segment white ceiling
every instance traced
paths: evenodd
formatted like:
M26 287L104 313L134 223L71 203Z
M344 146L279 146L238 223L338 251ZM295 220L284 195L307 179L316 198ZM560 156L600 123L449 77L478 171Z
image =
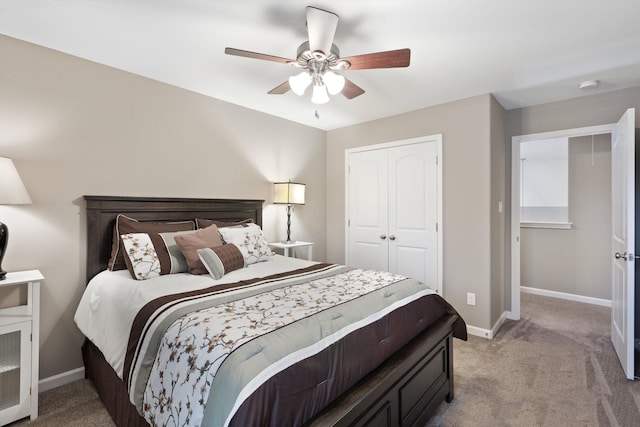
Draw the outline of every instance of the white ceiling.
M640 85L640 0L330 0L322 2L286 0L0 0L0 33L246 107L314 127L329 130L490 92L508 109ZM278 63L224 55L225 46L295 59L297 46L306 41L305 8L308 4L337 13L340 17L334 42L343 57L408 47L412 52L410 68L347 71L343 74L367 92L351 101L335 95L328 104L314 106L308 98L289 93L271 96L266 93L296 72L292 67ZM600 88L580 91L579 83L592 79L600 80Z

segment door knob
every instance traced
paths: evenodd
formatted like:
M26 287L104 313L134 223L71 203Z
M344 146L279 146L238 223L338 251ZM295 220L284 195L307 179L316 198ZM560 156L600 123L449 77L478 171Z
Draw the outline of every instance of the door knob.
M389 235L389 239L391 240L395 240L396 238L396 236L392 234L393 235Z
M379 238L383 240L386 239L387 236L384 234L382 234L378 237L381 237Z
M625 252L622 254L618 252L616 252L614 256L615 256L616 259L620 259L629 260L634 259L633 254L629 254L629 255Z

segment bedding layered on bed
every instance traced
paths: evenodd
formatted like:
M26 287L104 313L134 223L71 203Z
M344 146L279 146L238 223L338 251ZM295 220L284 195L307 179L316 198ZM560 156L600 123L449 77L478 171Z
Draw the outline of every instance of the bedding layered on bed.
M89 283L75 317L78 327L99 349L128 387L130 400L150 425L193 425L224 426L269 425L278 426L303 424L441 317L455 312L447 302L422 283L386 272L366 271L338 265L314 263L275 255L270 260L233 271L216 280L210 277L181 274L162 276L141 282L120 271L100 273ZM459 317L453 335L466 340L465 323Z

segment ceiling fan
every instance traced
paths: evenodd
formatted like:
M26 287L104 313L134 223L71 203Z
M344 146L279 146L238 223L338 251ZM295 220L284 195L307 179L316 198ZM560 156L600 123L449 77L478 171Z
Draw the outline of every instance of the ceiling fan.
M363 89L334 71L404 67L408 67L410 63L410 48L401 49L353 56L340 59L340 51L333 41L338 21L338 15L309 5L306 9L306 20L308 35L308 40L298 47L296 60L276 56L226 47L225 54L277 62L291 65L301 69L301 73L291 77L286 81L271 90L268 94L283 94L290 90L299 95L303 95L307 87L313 86L312 102L316 104L322 104L329 101L329 94L334 95L341 93L349 100L365 93Z

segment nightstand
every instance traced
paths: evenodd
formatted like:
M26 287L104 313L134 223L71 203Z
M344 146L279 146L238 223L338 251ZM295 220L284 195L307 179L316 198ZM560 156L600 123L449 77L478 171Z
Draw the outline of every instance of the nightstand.
M274 248L283 249L284 253L284 256L290 256L290 249L302 248L307 247L307 258L310 262L312 259L312 247L314 243L309 242L297 241L289 243L281 242L277 242L269 243L269 247Z
M23 305L0 309L0 425L4 425L16 420L29 416L32 421L38 417L39 330L40 302L40 283L44 278L38 270L16 272L9 272L4 280L0 281L0 288L27 285L27 303Z

